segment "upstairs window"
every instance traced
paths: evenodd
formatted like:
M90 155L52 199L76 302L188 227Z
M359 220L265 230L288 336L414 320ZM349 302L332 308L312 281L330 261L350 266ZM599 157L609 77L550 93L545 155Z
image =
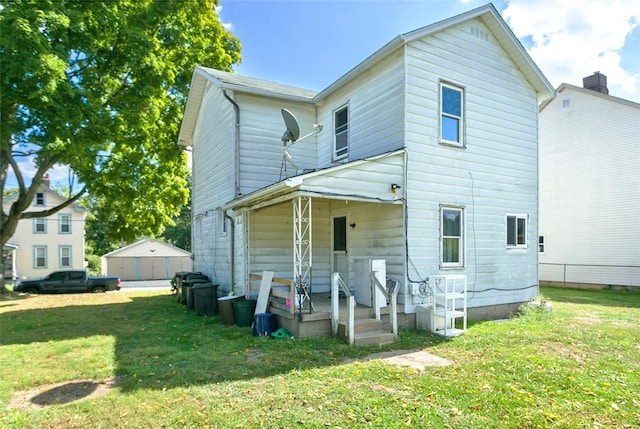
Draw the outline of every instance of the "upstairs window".
M72 265L71 260L71 255L72 255L70 246L60 246L59 249L59 267L62 268L71 268Z
M349 132L349 117L348 106L344 106L334 112L334 160L340 159L346 157L348 154Z
M448 84L441 83L440 88L440 107L441 111L440 132L440 142L459 146L463 146L464 137L464 120L463 116L464 106L464 94L462 89Z
M59 233L62 234L70 234L71 232L71 215L69 214L60 214L59 217Z
M527 233L527 215L507 215L506 220L506 243L507 247L518 248L523 248L527 247L526 237Z
M545 247L544 236L539 236L538 247L539 253L544 253L545 251Z
M44 206L45 204L45 196L44 192L37 192L36 195L34 202L35 200L35 205L38 206Z
M450 207L441 207L441 262L443 267L463 267L463 212L462 208Z
M35 233L42 234L46 234L47 232L47 227L46 218L35 218L33 222L33 232Z

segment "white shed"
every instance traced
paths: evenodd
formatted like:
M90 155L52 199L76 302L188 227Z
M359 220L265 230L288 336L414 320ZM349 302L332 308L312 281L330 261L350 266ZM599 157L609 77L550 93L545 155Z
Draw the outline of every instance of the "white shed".
M169 279L178 271L192 271L192 262L190 253L186 251L156 239L145 239L102 256L103 274L111 276L119 276L121 280L160 280Z

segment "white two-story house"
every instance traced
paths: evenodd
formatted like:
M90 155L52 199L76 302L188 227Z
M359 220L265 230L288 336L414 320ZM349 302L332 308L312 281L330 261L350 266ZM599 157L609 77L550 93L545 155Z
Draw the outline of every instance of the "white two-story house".
M8 243L12 248L12 261L14 265L12 269L19 278L32 277L42 277L53 271L61 269L81 269L85 268L84 259L84 230L85 210L75 205L71 205L56 214L46 217L20 220L15 233ZM41 211L57 206L67 200L49 188L49 179L45 178L34 199L32 207L27 211ZM9 196L2 201L8 209L15 197Z
M193 151L193 239L194 269L205 273L233 295L247 294L250 274L273 271L275 276L310 286L312 294L328 294L336 272L351 290L363 282L362 260L384 260L385 277L398 281L400 311L409 321L419 306L428 302L440 277L456 275L466 280L469 317L480 319L502 317L538 294L538 104L553 95L553 88L491 4L396 37L321 92L311 91L200 67L194 73L178 143ZM282 108L297 118L300 139L293 144L284 133L288 129ZM355 294L359 304L371 305L371 294ZM300 335L307 335L283 319L281 323Z
M607 79L604 74L598 72L583 78L583 88L564 83L557 88L557 96L540 106L540 200L539 257L541 282L571 286L640 288L640 104L610 95L607 86Z

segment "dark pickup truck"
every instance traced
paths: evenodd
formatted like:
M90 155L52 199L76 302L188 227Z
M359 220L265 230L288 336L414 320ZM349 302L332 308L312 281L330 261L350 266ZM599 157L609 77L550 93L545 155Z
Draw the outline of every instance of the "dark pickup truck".
M96 277L88 276L87 272L83 270L65 270L54 272L45 277L38 279L32 279L18 280L15 285L13 290L17 292L34 293L80 293L87 292L100 293L108 291L116 291L121 289L121 282L119 277Z

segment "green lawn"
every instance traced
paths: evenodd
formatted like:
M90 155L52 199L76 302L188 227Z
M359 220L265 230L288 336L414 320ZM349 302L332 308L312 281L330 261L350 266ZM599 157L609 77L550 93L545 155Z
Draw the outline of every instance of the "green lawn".
M166 292L117 293L55 296L1 295L0 305L0 428L49 428L53 427L128 428L282 428L302 426L312 428L386 427L391 428L626 428L640 427L640 293L542 288L542 294L554 304L551 314L530 310L507 321L474 323L463 336L447 341L422 331L401 331L399 341L387 347L350 347L334 339L305 339L283 340L253 337L249 328L224 327L217 318L204 318L187 311ZM118 375L118 386L103 396L41 407L35 406L59 391L43 388L51 384L107 379ZM427 368L423 371L390 365L378 360L356 361L372 352L423 349L453 362L448 366ZM43 394L16 407L16 393L39 387ZM345 365L345 359L357 359Z

